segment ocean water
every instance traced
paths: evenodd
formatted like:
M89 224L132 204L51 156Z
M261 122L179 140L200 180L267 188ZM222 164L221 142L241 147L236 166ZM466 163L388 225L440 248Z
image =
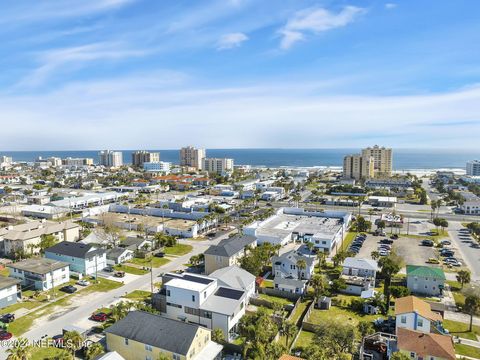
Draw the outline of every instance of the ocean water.
M290 166L304 167L321 166L342 166L344 155L359 152L359 149L207 149L207 157L224 157L233 158L236 164L271 167ZM394 149L393 161L395 170L418 169L465 168L466 162L473 159L480 159L480 150L424 149ZM0 151L0 155L12 156L15 161L33 161L40 156L44 158L53 156L62 158L69 157L88 157L98 161L98 150L87 150L83 151ZM160 152L160 160L179 164L179 150L151 150ZM125 164L131 163L131 154L134 150L122 150Z

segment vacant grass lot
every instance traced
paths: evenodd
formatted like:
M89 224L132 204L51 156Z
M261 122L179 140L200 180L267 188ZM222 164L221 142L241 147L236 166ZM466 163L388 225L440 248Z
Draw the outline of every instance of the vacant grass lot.
M174 255L179 256L187 254L192 251L193 247L191 245L181 244L177 244L171 247L165 247L164 252L169 255Z
M359 314L354 312L350 310L332 306L329 310L325 310L313 309L307 322L314 324L329 323L334 319L336 323L337 322L357 326L359 322L363 320L372 321L379 317L379 315L369 315Z
M142 266L148 267L152 266L155 268L157 268L166 264L171 261L169 259L156 257L152 257L147 259L134 258L128 261L131 263Z
M124 296L123 297L127 299L134 300L142 300L142 301L150 299L151 295L151 292L142 290L134 290L134 291Z
M453 335L472 340L477 341L477 335L480 336L480 326L473 325L472 332L469 332L469 324L459 322L450 320L444 320L443 323L444 328L446 329Z
M259 297L262 299L272 302L277 302L283 304L281 305L286 305L294 303L292 301L285 298L278 297L265 294L259 294Z
M150 271L146 270L145 270L131 266L125 265L118 265L114 266L114 269L118 271L124 271L127 273L135 275L143 275L148 273Z
M31 357L28 359L35 360L45 360L64 359L69 358L67 357L71 354L66 350L53 347L48 347L46 348L33 348L31 352Z
M294 345L294 348L305 348L309 347L314 338L315 334L311 332L309 332L302 330L297 340Z

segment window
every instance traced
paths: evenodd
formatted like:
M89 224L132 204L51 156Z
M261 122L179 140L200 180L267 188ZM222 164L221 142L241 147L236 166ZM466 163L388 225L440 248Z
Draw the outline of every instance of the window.
M170 294L170 290L166 290L166 295L168 296L172 296Z
M415 352L411 352L410 355L411 358L414 359L416 355L416 353Z
M181 360L181 359L180 355L174 353L173 355L172 353L172 359L175 360Z
M195 295L192 295L192 302L195 302Z
M185 306L184 309L185 313L197 316L201 315L200 314L200 310L198 309L196 309Z
M182 308L182 305L180 305L173 303L168 302L166 303L168 307L169 306L170 306L178 308Z
M419 327L423 327L423 319L419 318L417 320L417 326Z
M206 291L202 294L204 295L204 300L206 297Z
M152 346L151 346L147 344L145 344L145 350L150 351L151 353L152 349Z
M129 344L129 339L128 338L124 338L124 344L128 346Z
M406 324L407 320L405 315L402 315L401 318L401 322L402 324Z

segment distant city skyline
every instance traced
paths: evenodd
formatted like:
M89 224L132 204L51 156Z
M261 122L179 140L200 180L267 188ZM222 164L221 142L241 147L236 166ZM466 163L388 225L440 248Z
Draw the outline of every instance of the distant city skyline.
M423 148L476 149L480 127L480 50L477 46L480 32L480 5L477 1L445 2L430 0L419 2L361 0L341 1L289 0L285 1L217 0L195 3L186 1L162 2L131 0L31 1L5 3L0 14L2 71L0 78L1 149L11 151L110 149L177 149L188 144L209 149L255 148L294 149L358 148L377 144L394 148Z

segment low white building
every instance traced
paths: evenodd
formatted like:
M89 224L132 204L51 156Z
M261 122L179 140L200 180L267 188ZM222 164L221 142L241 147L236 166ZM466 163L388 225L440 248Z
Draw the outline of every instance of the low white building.
M7 266L10 272L9 276L20 280L22 286L29 288L27 289L44 291L68 282L70 277L69 264L59 261L43 258L34 258L8 264Z
M478 201L467 201L460 205L459 208L461 212L467 215L480 215L480 200Z
M171 170L171 163L169 162L157 161L159 162L144 162L143 165L143 169L147 172L153 172L157 173L170 174Z
M397 197L381 196L369 196L368 201L368 202L371 206L380 207L393 207L396 205L397 201Z
M9 277L0 276L0 308L3 308L7 306L12 305L16 303L18 298L21 297L21 292L18 285L21 280Z

